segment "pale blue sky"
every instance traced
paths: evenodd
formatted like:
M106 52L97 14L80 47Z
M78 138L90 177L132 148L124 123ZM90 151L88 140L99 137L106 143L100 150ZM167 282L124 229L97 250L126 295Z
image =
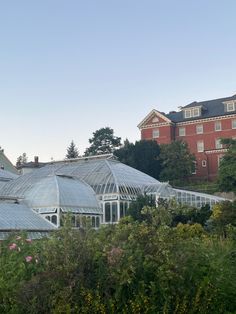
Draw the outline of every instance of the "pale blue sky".
M66 148L73 139L82 154L93 132L101 127L109 126L114 129L116 135L131 141L139 140L140 136L137 124L154 108L158 110L168 112L191 102L230 96L236 93L236 17L236 0L144 0L39 0L0 0L0 101L1 110L0 121L1 145L13 163L20 154L26 152L30 160L37 154L42 161L65 158Z

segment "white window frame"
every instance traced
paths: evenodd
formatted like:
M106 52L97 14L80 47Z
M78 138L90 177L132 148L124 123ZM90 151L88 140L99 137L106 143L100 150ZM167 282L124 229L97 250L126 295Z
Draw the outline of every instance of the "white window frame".
M158 129L153 129L152 132L152 138L159 138L160 134L160 130Z
M192 115L193 117L197 117L200 116L200 108L193 108L192 111Z
M227 108L227 112L235 111L235 103L231 102L232 103L228 103L226 104Z
M191 109L188 109L184 111L185 113L185 118L191 118L192 117L191 113Z
M192 173L192 174L196 174L197 170L197 162L195 161L193 161L194 165L194 169Z
M197 152L204 152L204 141L202 140L198 141L197 142Z
M196 126L196 134L203 134L203 124L199 124L197 125Z
M207 161L206 160L202 160L202 167L206 167L207 165Z
M223 147L223 146L220 141L222 140L218 138L219 139L215 139L215 148L218 149L222 149Z
M236 129L236 119L233 119L232 122L232 129Z
M222 130L222 128L221 121L215 121L215 131L217 131L217 132Z
M179 136L185 136L186 134L186 128L184 127L179 127Z

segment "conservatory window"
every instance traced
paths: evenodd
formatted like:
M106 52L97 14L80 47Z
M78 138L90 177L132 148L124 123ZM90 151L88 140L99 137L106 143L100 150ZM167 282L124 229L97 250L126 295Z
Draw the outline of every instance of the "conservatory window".
M124 210L124 206L123 202L120 202L120 218L124 217L125 215Z
M100 222L99 217L96 217L96 228L99 228L100 224Z
M117 202L112 202L112 222L117 222Z
M92 216L92 227L95 228L95 218L96 217Z
M105 204L105 222L110 222L111 220L111 207L109 202L108 202L106 203Z
M54 214L51 218L51 222L56 225L57 225L57 216L55 215Z

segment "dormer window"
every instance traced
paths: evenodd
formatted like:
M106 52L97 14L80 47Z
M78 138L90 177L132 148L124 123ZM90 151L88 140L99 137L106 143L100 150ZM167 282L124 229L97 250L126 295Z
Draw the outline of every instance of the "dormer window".
M227 105L227 112L235 111L235 103L232 102L230 103L225 104Z
M184 117L187 118L197 117L200 116L200 107L193 107L195 108L185 109L184 112Z

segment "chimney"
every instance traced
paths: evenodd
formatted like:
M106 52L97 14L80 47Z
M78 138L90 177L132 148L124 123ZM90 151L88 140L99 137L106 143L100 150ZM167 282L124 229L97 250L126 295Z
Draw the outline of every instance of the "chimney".
M40 157L36 156L34 158L35 167L38 167L39 162L39 158Z

